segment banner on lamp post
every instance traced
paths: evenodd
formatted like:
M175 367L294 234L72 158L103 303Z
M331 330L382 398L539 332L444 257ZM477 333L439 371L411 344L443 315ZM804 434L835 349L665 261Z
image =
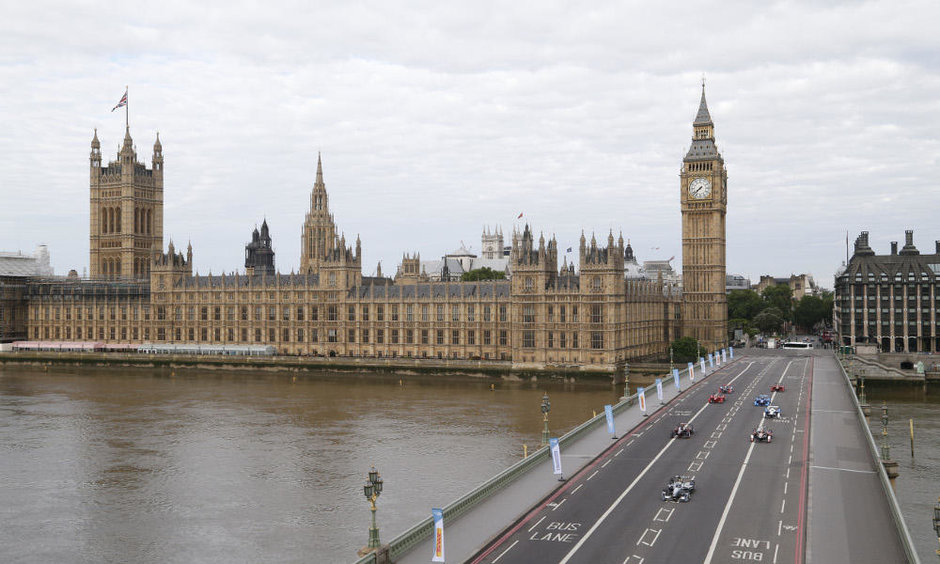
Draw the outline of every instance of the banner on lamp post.
M693 362L689 362L687 366L688 371L689 375L690 381L694 380L694 364Z
M444 532L443 513L442 509L436 508L432 508L432 515L434 527L434 554L433 552L432 562L445 562L444 549Z
M639 405L641 410L645 416L647 416L647 412L645 396L645 389L640 386L637 391L639 401Z
M710 368L713 368L714 366L714 358L712 354L713 353L708 353L708 363Z
M612 406L610 405L605 405L604 407L607 425L608 431L612 436L613 440L617 438L615 430L614 417L613 419Z
M722 363L727 362L727 351L726 349L722 349L721 354L722 352Z
M702 357L700 357L699 360L701 371L704 376L705 373L705 359Z
M560 481L564 480L560 452L559 443L557 438L549 438L549 445L552 457L554 475L558 475Z
M734 351L733 347L729 347L729 355L732 360L734 359Z
M662 379L658 378L655 381L657 392L657 394L660 404L663 404L663 396Z
M675 387L677 391L677 392L681 391L681 388L679 375L678 370L673 369L673 376Z

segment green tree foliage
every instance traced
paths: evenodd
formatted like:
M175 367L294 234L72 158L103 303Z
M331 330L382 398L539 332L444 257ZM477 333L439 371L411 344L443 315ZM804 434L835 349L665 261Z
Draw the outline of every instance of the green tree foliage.
M484 268L470 270L461 276L462 281L496 280L505 279L505 272L501 271L496 271L488 267L482 267Z
M727 295L728 311L728 315L729 319L741 319L750 321L768 305L765 302L758 293L752 290L733 290Z
M768 307L774 307L778 310L778 314L784 322L790 319L792 308L792 291L788 284L778 284L764 289L762 293L762 297Z
M673 359L677 362L684 363L694 361L698 358L698 342L693 337L682 337L672 342L671 345L673 353Z
M794 322L799 326L808 331L812 329L818 322L831 320L833 303L831 292L827 297L825 293L821 296L815 296L807 295L800 299L794 308L793 315Z
M785 320L784 319L780 310L775 307L768 307L754 318L754 324L762 333L767 334L779 332Z

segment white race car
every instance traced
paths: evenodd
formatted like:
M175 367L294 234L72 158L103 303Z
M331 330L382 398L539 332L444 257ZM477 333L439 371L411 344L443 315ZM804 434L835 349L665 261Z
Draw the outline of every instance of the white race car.
M662 491L662 501L685 502L690 501L691 495L695 489L695 483L694 479L689 477L676 475L670 479Z
M779 418L782 414L781 408L776 405L770 405L764 408L764 418Z

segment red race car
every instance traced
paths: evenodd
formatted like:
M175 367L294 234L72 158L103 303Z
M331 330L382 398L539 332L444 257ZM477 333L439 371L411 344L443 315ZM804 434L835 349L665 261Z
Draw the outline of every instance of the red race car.
M708 403L724 403L726 398L723 394L713 394L709 396Z
M781 384L775 384L771 386L771 392L784 392L785 390L785 386Z

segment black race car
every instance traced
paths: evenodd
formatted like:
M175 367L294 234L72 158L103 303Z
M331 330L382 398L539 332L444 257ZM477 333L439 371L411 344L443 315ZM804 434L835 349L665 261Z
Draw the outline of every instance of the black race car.
M719 386L719 392L723 394L726 394L733 393L734 389L735 388L731 385L721 385L723 386Z
M694 433L694 426L690 423L681 423L675 427L671 434L671 438L690 438Z
M773 435L773 431L769 429L755 429L750 436L750 442L772 442Z
M691 496L695 489L695 480L689 477L676 475L669 479L662 491L662 501L685 502L690 501Z

